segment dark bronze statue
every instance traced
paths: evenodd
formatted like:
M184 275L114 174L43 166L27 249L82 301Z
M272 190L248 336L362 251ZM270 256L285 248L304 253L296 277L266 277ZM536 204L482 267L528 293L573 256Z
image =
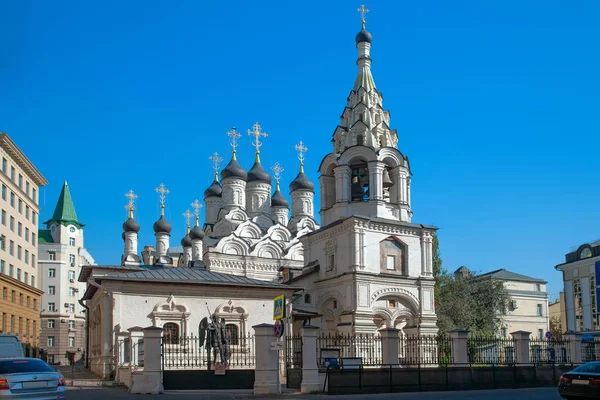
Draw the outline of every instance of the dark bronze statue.
M206 344L206 348L209 352L212 348L213 356L213 362L216 362L218 352L221 364L229 364L230 350L225 327L225 320L221 318L220 320L214 313L210 317L210 322L206 317L200 322L199 331L199 340L200 346Z

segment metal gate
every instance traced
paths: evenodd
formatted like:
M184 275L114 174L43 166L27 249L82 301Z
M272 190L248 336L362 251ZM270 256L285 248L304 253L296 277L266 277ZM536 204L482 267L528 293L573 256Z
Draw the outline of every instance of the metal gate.
M302 378L302 351L303 345L301 336L286 336L286 384L287 388L300 389Z

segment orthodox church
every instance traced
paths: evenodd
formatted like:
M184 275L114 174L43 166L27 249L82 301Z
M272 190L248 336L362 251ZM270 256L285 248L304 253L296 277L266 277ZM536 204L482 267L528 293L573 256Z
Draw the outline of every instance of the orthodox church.
M413 223L410 196L411 168L407 157L398 150L398 133L390 127L390 113L384 109L371 72L371 35L365 28L363 19L362 29L356 37L358 73L337 127L332 134L332 152L324 156L319 169L320 227L314 217L315 186L303 172L305 146L301 142L296 146L300 162L300 172L289 185L292 207L280 191L280 166L272 166L273 178L260 162L261 137L267 136L257 122L249 131L256 151L255 162L247 172L236 160L236 148L241 134L233 127L228 133L233 151L229 162L221 171L218 165L222 159L215 153L211 158L215 164L214 180L204 193L204 225L200 226L200 201L193 202L195 225L187 229L178 252L170 243L172 227L163 214L168 190L162 185L157 188L162 212L153 226L156 238L155 250L138 255L138 234L140 226L133 217L135 193L128 193L129 218L123 224L124 253L120 265L84 266L79 282L87 282L87 289L82 299L88 309L89 355L92 370L101 375L108 373L116 337L149 325L161 327L173 337L197 333L200 321L214 310L232 333L247 333L252 325L272 321L273 298L284 293L289 301L290 329L297 329L308 320L326 332L375 332L382 327L397 327L410 334L432 334L437 333L432 274L432 235L437 228Z

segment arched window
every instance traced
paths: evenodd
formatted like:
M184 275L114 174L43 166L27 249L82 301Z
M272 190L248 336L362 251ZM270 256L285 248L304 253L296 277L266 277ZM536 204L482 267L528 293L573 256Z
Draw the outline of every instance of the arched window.
M364 144L364 136L362 134L358 134L360 135L357 135L357 145L359 146L363 146Z
M306 304L310 304L311 302L311 298L310 294L305 294L304 299L304 303Z
M592 257L592 250L591 252L590 248L587 247L583 249L582 249L580 253L580 259L588 258Z
M165 323L163 327L165 340L167 344L179 344L179 326L175 323Z
M225 329L226 336L228 341L229 345L239 345L239 330L236 324L226 324Z

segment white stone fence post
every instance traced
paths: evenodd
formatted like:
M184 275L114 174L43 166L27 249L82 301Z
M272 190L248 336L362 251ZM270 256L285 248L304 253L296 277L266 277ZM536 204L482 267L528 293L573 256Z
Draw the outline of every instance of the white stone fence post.
M454 366L469 366L468 347L468 337L469 331L464 329L457 329L448 332L451 342L451 364Z
M530 364L530 338L531 332L523 331L517 331L511 333L514 341L515 353L515 362L517 365L522 364Z
M151 326L143 329L144 364L143 368L132 374L130 393L135 394L162 394L164 390L162 379L161 350L161 346L163 329L157 327Z
M381 336L382 344L382 364L387 365L399 365L399 330L394 328L386 328L379 331Z
M322 390L322 385L320 381L318 373L317 354L317 336L319 329L318 327L306 325L302 329L302 372L301 393L310 393L315 391Z
M270 348L272 342L276 340L272 324L263 323L258 325L253 326L255 333L255 373L254 394L279 394L279 352Z

